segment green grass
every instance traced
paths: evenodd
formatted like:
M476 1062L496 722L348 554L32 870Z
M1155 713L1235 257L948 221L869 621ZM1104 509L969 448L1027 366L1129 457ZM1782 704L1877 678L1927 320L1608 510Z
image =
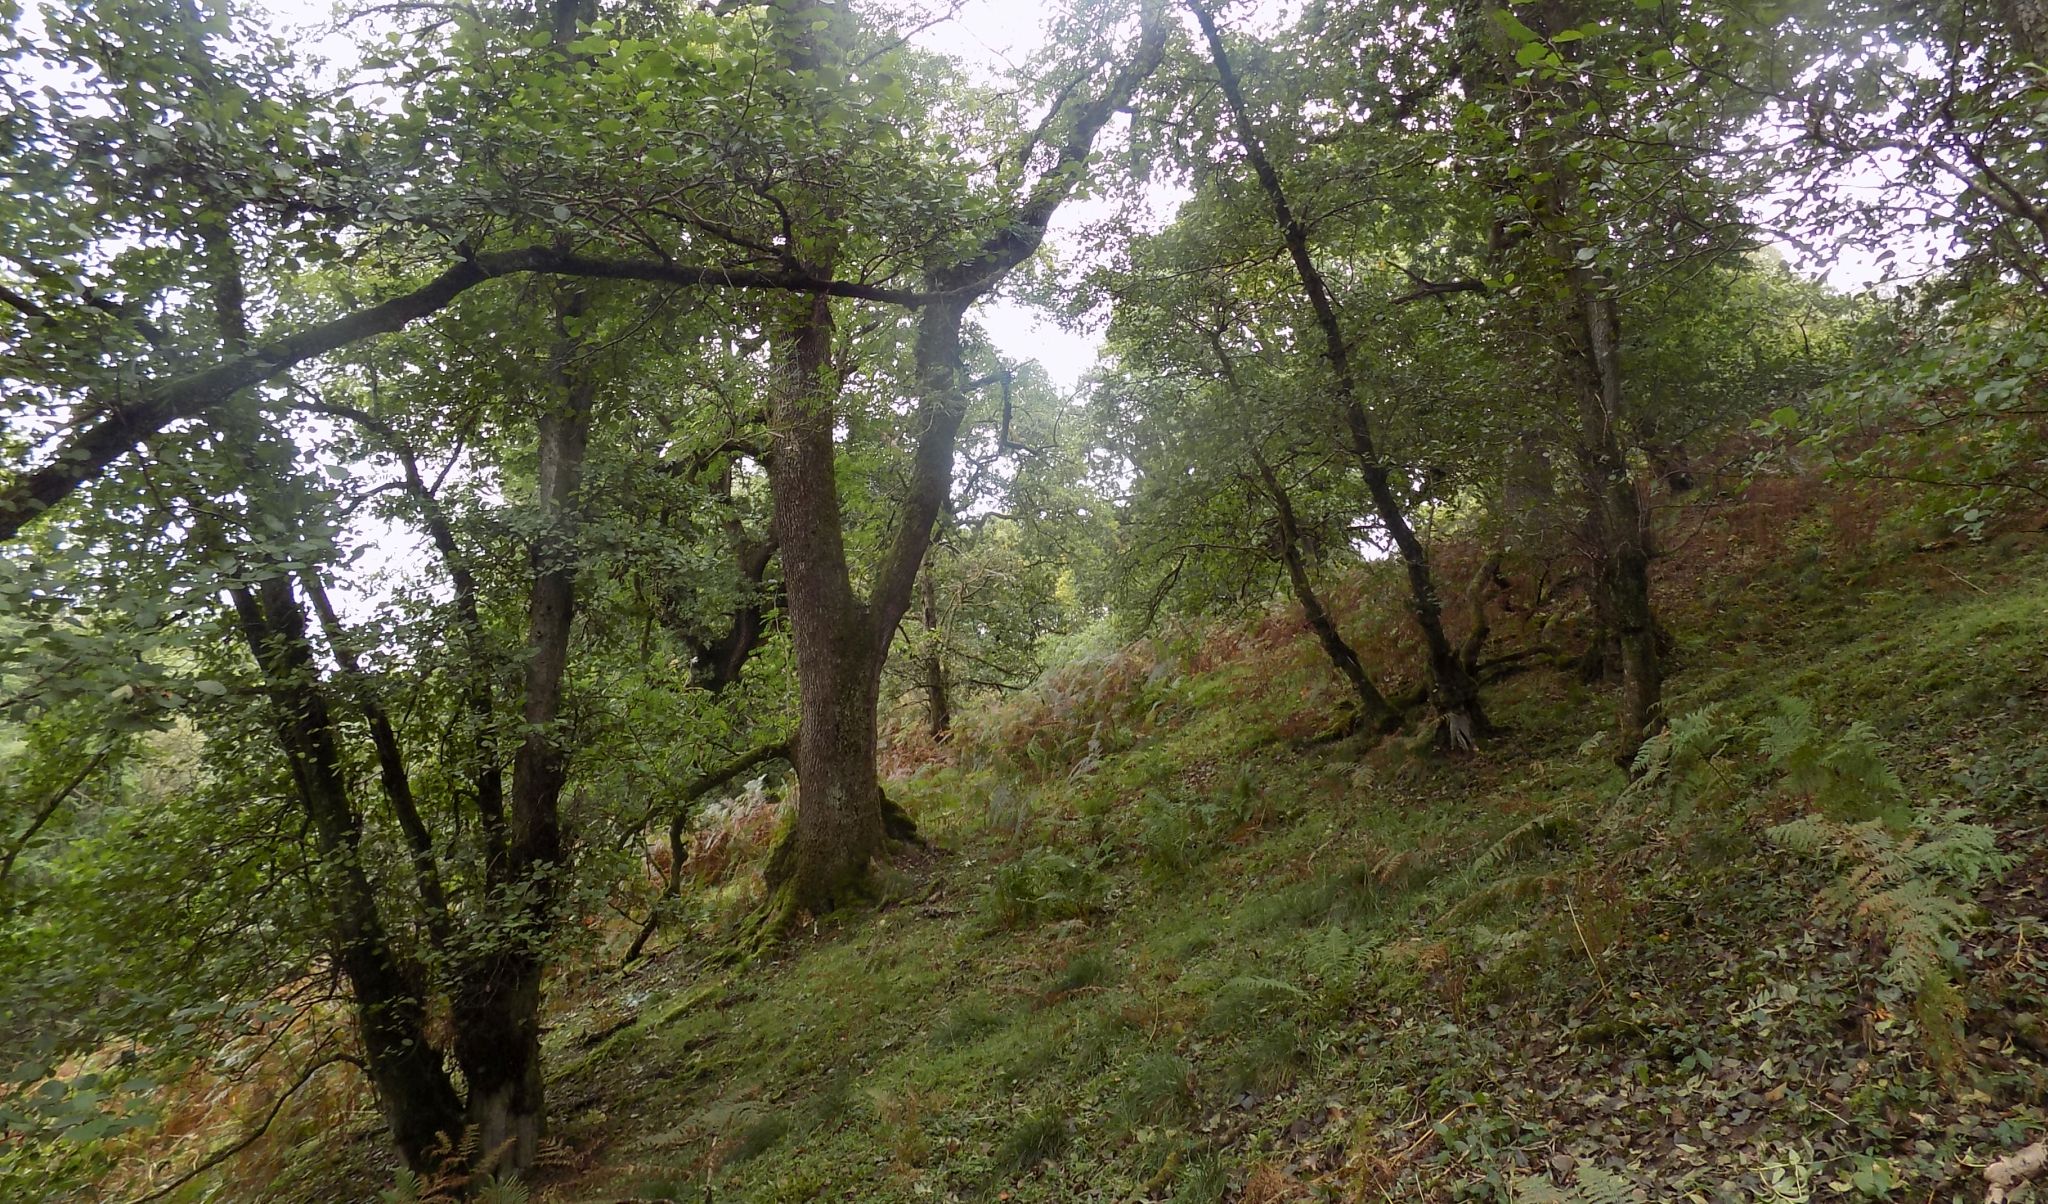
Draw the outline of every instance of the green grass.
M602 989L644 996L640 1023L559 1067L560 1136L589 1161L541 1198L812 1199L1073 1201L1270 1199L1508 1200L1509 1183L1563 1154L1623 1173L1654 1199L1764 1200L1768 1175L1805 1174L1821 1199L1875 1165L1901 1184L1892 1200L1966 1195L1970 1170L2038 1133L2048 1058L2013 1038L1942 1067L1904 1000L1875 979L1882 952L1815 914L1828 869L1777 850L1760 834L1802 808L1746 760L1726 765L1727 789L1631 793L1595 738L1609 726L1606 698L1557 673L1527 673L1495 688L1490 704L1512 733L1470 758L1438 762L1397 745L1292 747L1275 736L1290 701L1324 688L1313 658L1291 656L1148 685L1139 724L1077 777L1087 741L1053 732L1034 757L978 756L891 787L941 844L937 855L904 864L900 901L834 919L757 964L693 965L685 949ZM1869 720L1913 796L1973 806L2036 874L2048 780L2048 559L2034 546L1862 563L1811 560L1712 585L1667 614L1683 641L1670 692L1674 714L1715 702L1736 722L1758 722L1788 696L1807 699L1826 728ZM2046 982L2031 896L1996 886L1961 954L1968 1017L2038 1011Z

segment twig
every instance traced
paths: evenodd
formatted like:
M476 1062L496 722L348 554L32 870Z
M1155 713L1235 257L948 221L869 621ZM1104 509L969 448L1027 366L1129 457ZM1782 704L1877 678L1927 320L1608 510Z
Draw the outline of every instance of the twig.
M362 1061L349 1054L337 1053L313 1063L303 1070L297 1080L275 1100L262 1122L238 1140L209 1155L197 1165L161 1188L132 1200L127 1204L148 1204L164 1198L198 1177L237 1155L264 1136L287 1102L321 1070L338 1063L346 1063L362 1068Z
M26 850L37 834L59 808L110 755L112 749L102 749L39 809L22 835L0 860L0 886L4 886L20 854Z
M1964 577L1949 566L1943 565L1943 569L1959 581L1981 594L1988 592L1980 586Z
M1568 912L1582 947L1589 959L1589 963L1601 988L1602 994L1609 993L1610 989L1597 957L1592 950L1580 923L1572 897L1568 892L1565 898Z

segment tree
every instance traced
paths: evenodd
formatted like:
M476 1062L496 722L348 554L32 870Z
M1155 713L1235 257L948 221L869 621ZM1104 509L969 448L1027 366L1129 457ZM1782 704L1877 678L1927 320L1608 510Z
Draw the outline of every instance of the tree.
M1277 561L1313 635L1357 698L1357 720L1369 728L1390 730L1402 720L1337 625L1312 580L1317 561L1346 558L1365 535L1352 529L1353 499L1333 475L1332 452L1343 440L1319 405L1320 373L1304 373L1287 352L1285 284L1247 268L1221 270L1212 265L1240 258L1258 234L1231 222L1228 206L1212 195L1197 195L1170 230L1135 247L1125 271L1101 282L1117 299L1109 346L1115 369L1097 385L1109 439L1129 462L1136 482L1129 517L1142 532L1133 542L1155 550L1132 558L1129 576L1144 576L1147 614L1173 592L1239 602ZM1303 498L1315 499L1314 511L1304 515Z
M1351 450L1370 494L1375 515L1408 572L1411 610L1426 647L1432 702L1443 722L1442 737L1453 747L1468 747L1491 728L1481 708L1477 685L1460 661L1443 627L1441 602L1431 572L1428 554L1395 490L1388 464L1381 451L1353 362L1353 354L1331 290L1311 248L1308 229L1297 216L1248 107L1240 81L1213 17L1197 0L1187 2L1201 29L1238 139L1264 193L1312 315L1345 420Z
M855 588L843 527L834 436L839 386L831 367L833 312L826 296L791 303L776 316L770 338L777 349L771 418L776 443L769 464L802 709L797 757L799 789L795 827L768 871L776 919L830 910L860 890L886 828L875 768L877 703L884 658L909 604L936 520L951 490L955 443L969 404L964 379L962 323L972 305L1036 252L1057 209L1081 184L1095 139L1159 61L1165 33L1157 4L1142 5L1131 45L1106 63L1082 59L1041 128L1028 134L1006 155L1001 196L977 203L977 222L924 266L924 290L930 297L916 319L909 386L916 399L910 473L891 536L864 599ZM844 66L809 32L832 19L801 3L777 16L788 26L791 69L830 78ZM817 228L804 230L807 256L829 262L845 235L826 213ZM1052 142L1048 164L1026 175L1041 142Z

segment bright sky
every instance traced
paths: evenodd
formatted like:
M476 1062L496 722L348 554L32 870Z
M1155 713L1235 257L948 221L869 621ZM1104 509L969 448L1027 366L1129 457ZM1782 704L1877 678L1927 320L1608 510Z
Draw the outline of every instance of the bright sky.
M1038 4L1013 0L959 0L954 16L921 32L913 41L925 49L950 55L992 80L1021 64L1046 42L1046 10ZM1014 360L1037 360L1060 388L1071 390L1095 363L1101 342L1100 331L1066 329L1033 307L1002 297L982 305L976 314L1001 352ZM1107 216L1103 206L1074 201L1061 209L1048 233L1048 248L1056 257L1076 246L1075 233L1088 222Z

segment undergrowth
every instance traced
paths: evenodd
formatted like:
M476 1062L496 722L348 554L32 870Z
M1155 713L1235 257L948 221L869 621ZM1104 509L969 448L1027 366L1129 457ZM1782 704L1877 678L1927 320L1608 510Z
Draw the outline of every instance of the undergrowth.
M936 845L890 870L901 880L875 908L804 930L764 962L692 961L692 940L641 968L595 982L554 1024L560 1138L581 1163L534 1187L535 1200L1485 1201L1969 1199L1976 1168L2040 1134L2048 1035L2025 1020L2048 1003L2037 890L2048 887L2048 760L2031 736L2048 716L2040 681L2048 662L2048 556L2007 550L1832 562L1824 589L1803 582L1813 565L1731 562L1668 619L1683 635L1666 731L1645 747L1632 780L1601 749L1604 698L1564 671L1526 672L1495 686L1488 704L1510 731L1474 756L1443 759L1399 741L1311 743L1334 693L1297 626L1091 650L1028 694L965 722L947 759L890 785Z

